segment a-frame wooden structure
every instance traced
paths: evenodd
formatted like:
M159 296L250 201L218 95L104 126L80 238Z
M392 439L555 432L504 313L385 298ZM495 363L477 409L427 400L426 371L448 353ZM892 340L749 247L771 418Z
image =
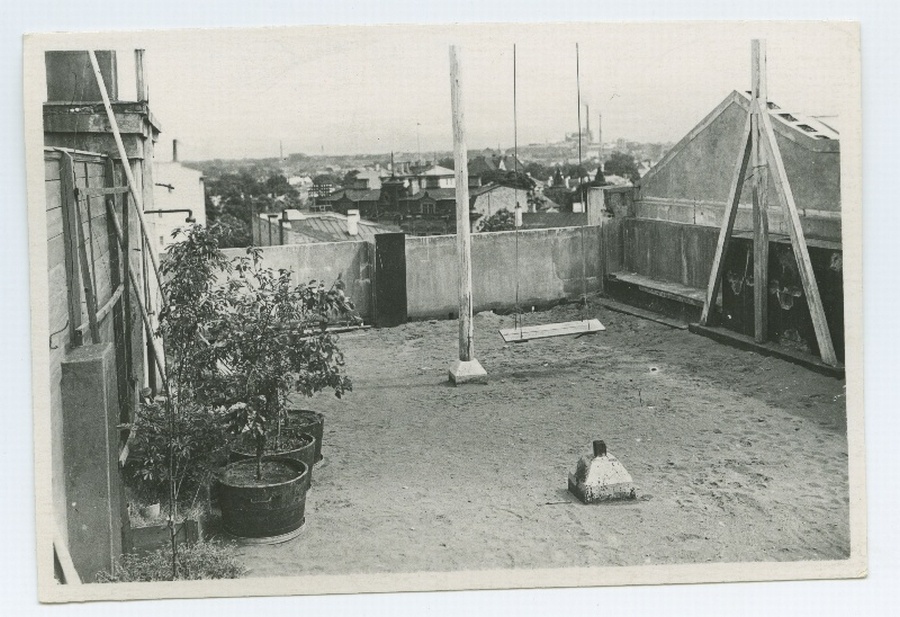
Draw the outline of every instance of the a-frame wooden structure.
M822 360L826 365L837 366L838 362L811 262L797 207L768 112L766 81L766 57L764 40L753 40L751 46L752 51L751 72L752 87L750 109L743 132L739 155L735 167L729 195L712 266L699 325L706 326L720 289L725 257L731 237L748 166L753 171L750 178L751 186L754 232L753 237L755 341L759 343L766 343L768 322L767 310L769 250L768 221L762 197L768 186L760 181L764 171L769 173L778 198L784 210L790 237Z

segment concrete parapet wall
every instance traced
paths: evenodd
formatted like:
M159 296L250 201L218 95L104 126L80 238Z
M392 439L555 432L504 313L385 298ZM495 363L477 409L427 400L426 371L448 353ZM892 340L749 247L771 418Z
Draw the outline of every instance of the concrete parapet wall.
M582 233L584 238L584 249L587 289L590 293L598 289L600 268L599 227L569 227L518 231L518 264L519 304L529 310L531 305L547 305L566 299L579 298L582 292ZM458 312L458 285L455 235L406 238L408 316L414 319L445 317ZM516 302L516 231L472 234L473 301L475 312L497 308L512 309Z
M372 317L372 283L373 273L371 253L371 245L362 241L349 241L330 243L300 244L277 246L267 246L263 248L263 266L275 269L287 269L293 271L293 280L299 284L315 279L330 285L340 277L344 284L345 292L354 303L360 315L364 318ZM244 249L227 249L223 251L229 258L246 254Z
M636 218L624 219L621 229L621 245L622 255L619 269L663 281L678 283L692 288L706 289L717 243L719 230L713 227Z

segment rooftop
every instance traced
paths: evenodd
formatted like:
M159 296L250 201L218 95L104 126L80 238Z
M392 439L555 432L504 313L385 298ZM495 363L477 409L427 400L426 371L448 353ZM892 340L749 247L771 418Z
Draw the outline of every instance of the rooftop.
M403 198L403 200L410 201L417 201L427 197L436 200L434 201L454 200L456 197L456 189L450 188L440 188L436 189L425 189L414 194Z
M449 169L438 165L434 165L419 174L423 176L442 177L454 176L456 172L452 169Z
M590 337L549 339L525 345L504 345L496 329L513 327L514 317L480 313L474 319L479 359L489 374L489 384L454 388L447 385L447 368L458 355L458 323L454 320L426 321L339 335L353 389L342 396L292 397L294 403L326 414L325 462L315 468L313 486L306 499L307 523L300 539L277 545L241 546L240 559L254 577L323 574L414 572L438 573L504 569L521 577L545 568L826 560L846 559L850 548L847 461L843 383L780 360L748 354L692 334L591 305L608 330ZM583 506L565 488L579 458L591 451L591 439L602 439L635 480L639 499L614 506ZM580 311L573 305L525 315L526 325L580 319Z
M351 240L361 240L374 243L374 236L381 233L391 233L400 231L399 228L380 223L376 223L360 218L357 224L358 233L354 236L348 232L348 217L342 214L330 212L324 213L307 213L294 209L289 209L285 212L294 240L306 243L323 242L335 242ZM260 218L265 218L266 214L260 214Z

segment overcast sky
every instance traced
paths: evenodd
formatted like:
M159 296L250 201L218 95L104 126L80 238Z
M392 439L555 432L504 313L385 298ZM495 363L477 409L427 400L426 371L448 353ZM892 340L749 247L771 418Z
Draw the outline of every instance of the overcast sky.
M513 146L512 45L518 45L518 143L557 141L577 128L575 43L580 45L581 100L590 107L592 130L596 132L598 116L602 112L604 142L622 137L637 141L677 141L733 89L750 89L750 39L767 38L770 98L788 110L829 117L840 113L844 76L852 70L847 53L851 39L841 27L816 24L693 24L660 24L318 27L241 30L206 30L133 33L107 40L98 34L95 42L119 50L120 98L134 97L133 48L144 47L151 108L163 127L162 143L179 138L182 159L278 156L280 140L286 153L380 153L394 151L427 152L452 149L448 47L453 42L461 47L469 148Z

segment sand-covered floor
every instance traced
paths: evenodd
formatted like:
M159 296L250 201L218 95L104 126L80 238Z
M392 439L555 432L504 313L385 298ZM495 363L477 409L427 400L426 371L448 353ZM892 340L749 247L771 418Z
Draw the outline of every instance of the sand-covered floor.
M844 383L779 360L733 349L690 333L599 308L594 311L608 330L594 336L505 345L496 330L513 324L513 318L484 313L476 317L476 355L491 376L489 385L448 386L447 371L457 351L457 321L419 322L396 328L362 331L340 336L355 389L341 401L324 395L298 403L325 413L324 462L317 465L307 501L306 523L300 537L281 545L243 546L238 551L251 576L267 576L689 563L841 559L849 556L847 451ZM583 505L566 492L567 475L599 437L626 467L639 489L640 499L619 505ZM576 307L561 307L527 316L527 324L578 319Z

